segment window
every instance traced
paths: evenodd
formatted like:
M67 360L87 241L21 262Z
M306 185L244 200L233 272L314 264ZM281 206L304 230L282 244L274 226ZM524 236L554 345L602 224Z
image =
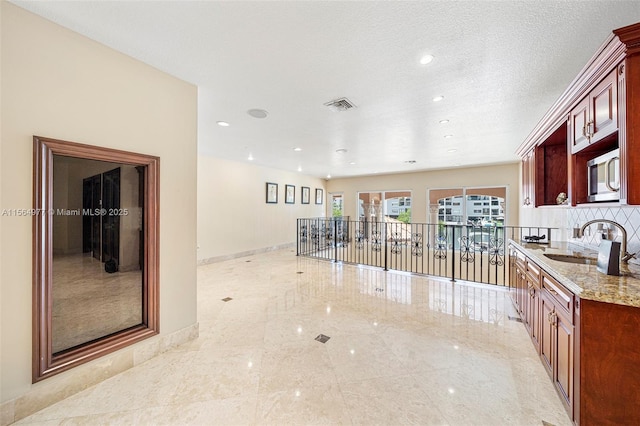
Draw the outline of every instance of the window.
M379 222L391 220L396 220L407 223L411 221L411 191L381 191L379 192L362 192L358 193L358 210L359 220L363 220Z
M505 211L506 187L489 187L487 188L463 188L435 189L429 190L429 203L432 213L437 213L437 219L434 215L428 216L431 222L436 220L453 224L484 225L488 224L501 225L505 222Z

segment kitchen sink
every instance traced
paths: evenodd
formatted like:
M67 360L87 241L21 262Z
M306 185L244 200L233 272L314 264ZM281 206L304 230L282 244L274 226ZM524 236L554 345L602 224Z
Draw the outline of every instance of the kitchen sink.
M579 264L593 265L597 264L597 260L593 258L589 258L570 255L545 253L544 256L552 260L563 262Z

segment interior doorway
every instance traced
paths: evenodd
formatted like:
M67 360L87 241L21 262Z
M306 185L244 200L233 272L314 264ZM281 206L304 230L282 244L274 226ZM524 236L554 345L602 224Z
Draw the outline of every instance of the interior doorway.
M330 193L329 198L331 201L330 205L332 210L330 217L344 217L343 198L343 193Z
M95 259L115 265L115 271L120 263L120 199L121 169L119 167L103 173L94 175L83 179L83 222L83 240L82 245L84 253L91 253Z

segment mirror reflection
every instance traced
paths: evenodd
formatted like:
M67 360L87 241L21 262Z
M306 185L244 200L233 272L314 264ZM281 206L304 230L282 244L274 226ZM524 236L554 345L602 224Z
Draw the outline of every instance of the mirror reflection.
M143 243L144 167L110 162L63 156L53 154L53 197L52 280L52 353L56 354L139 325L143 323L143 286L144 250Z

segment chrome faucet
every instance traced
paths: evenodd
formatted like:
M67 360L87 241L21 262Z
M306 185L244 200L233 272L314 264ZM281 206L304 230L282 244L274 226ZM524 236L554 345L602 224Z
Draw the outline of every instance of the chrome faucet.
M583 237L585 229L592 224L597 223L606 223L617 227L621 232L621 236L622 240L621 245L621 254L620 261L626 263L631 259L635 257L635 254L627 252L627 231L623 226L616 222L610 220L604 219L596 219L587 222L581 227L577 237L579 238Z

